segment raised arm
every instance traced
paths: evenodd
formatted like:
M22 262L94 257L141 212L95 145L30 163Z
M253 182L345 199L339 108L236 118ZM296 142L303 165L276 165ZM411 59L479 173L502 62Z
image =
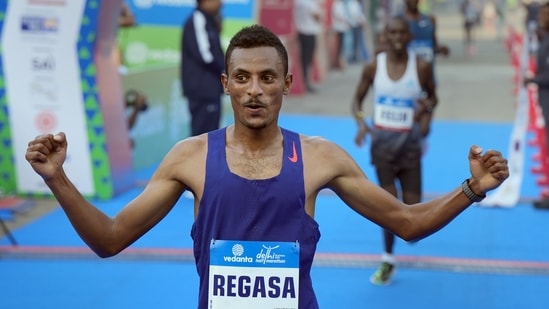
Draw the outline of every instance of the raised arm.
M348 205L359 214L377 224L391 231L403 239L409 241L417 240L428 236L442 228L465 209L472 204L472 200L466 195L459 182L456 183L456 189L441 197L430 201L411 205L406 205L396 198L369 180L355 162L344 150L334 145L327 145L320 147L327 150L315 152L324 156L317 161L325 161L326 170L315 172L333 176L325 186L331 189ZM474 194L481 196L500 185L509 175L507 161L498 151L488 151L483 154L481 148L472 145L469 151L470 176L466 183Z
M102 257L108 257L116 254L123 250L158 223L172 208L186 187L174 171L189 168L184 164L180 163L177 158L183 157L192 151L181 146L174 147L163 161L142 193L128 204L117 214L113 217L109 217L84 198L67 176L62 166L66 158L67 142L64 132L54 135L46 135L40 136L29 142L26 154L26 158L36 173L42 177L60 204L76 231L88 246L97 254Z

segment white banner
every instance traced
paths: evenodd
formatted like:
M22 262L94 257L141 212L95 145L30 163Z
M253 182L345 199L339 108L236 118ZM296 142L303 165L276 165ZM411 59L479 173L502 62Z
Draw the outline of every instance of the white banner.
M68 154L65 164L65 169L68 175L83 194L94 194L94 189L85 112L82 94L79 61L76 48L85 0L34 0L24 1L9 1L2 37L3 63L12 136L12 145L14 149L16 178L18 191L26 193L50 193L41 180L32 170L24 158L28 141L41 134L66 131L69 143Z
M510 139L508 155L508 163L510 171L509 178L499 187L492 193L491 193L479 204L482 206L488 206L511 207L515 206L519 201L520 197L524 171L525 141L528 128L529 119L528 110L528 91L523 85L518 92L517 102L515 119Z
M522 49L520 57L520 62L518 82L519 91L517 96L515 117L509 143L508 156L508 163L510 171L509 178L499 187L493 192L488 195L479 205L483 206L513 207L519 202L524 174L524 161L526 141L526 136L528 131L529 117L528 109L530 97L533 94L522 83L529 63L529 54L532 42L525 32L523 39Z

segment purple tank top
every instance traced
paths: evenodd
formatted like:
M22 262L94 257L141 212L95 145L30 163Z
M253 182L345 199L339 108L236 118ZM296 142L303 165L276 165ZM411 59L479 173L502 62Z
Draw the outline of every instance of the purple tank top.
M313 309L318 307L311 280L310 271L320 234L317 222L306 213L304 207L305 201L303 167L300 139L297 133L282 129L283 139L283 161L280 174L269 179L249 180L232 173L227 165L225 149L226 128L208 133L208 148L204 191L197 217L192 227L191 236L194 241L194 254L200 279L199 296L199 309L208 308L209 250L211 239L222 240L271 241L288 242L300 242L299 297L299 309Z

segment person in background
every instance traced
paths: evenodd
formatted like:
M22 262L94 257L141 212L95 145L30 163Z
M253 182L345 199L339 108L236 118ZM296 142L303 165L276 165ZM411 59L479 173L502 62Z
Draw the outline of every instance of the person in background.
M322 17L323 15L319 0L296 0L294 8L294 20L300 48L300 59L302 76L305 88L308 93L315 93L316 89L312 85L312 80L311 73L313 64L313 60L316 47L317 37L322 31Z
M128 34L127 29L129 29L137 26L137 22L135 17L132 11L125 0L122 4L120 13L118 21L118 25L119 29L124 29L127 31L122 34L122 37L126 38ZM123 46L124 44L117 44L116 49L117 47L117 54L119 66L119 73L122 75L127 75L128 69L124 61L124 51L120 47L121 45Z
M525 10L525 16L524 23L525 29L529 32L536 32L537 28L538 18L538 13L542 3L541 0L521 0L520 2L522 6Z
M409 241L421 239L439 230L489 191L501 185L509 175L507 160L496 150L484 150L477 145L470 146L467 155L469 164L464 181L452 191L436 199L412 205L406 205L368 179L359 166L342 147L321 137L303 135L279 126L279 118L284 96L288 94L293 81L293 75L289 73L288 52L278 36L264 26L252 25L242 29L233 36L226 51L225 73L221 75L221 85L230 99L235 121L229 126L197 136L190 137L175 144L159 164L143 191L111 218L83 197L65 173L63 166L66 158L68 141L64 132L42 135L29 141L25 157L34 171L40 176L56 198L75 230L87 245L99 256L108 257L118 254L158 224L173 208L183 192L188 190L194 193L194 222L191 229L196 267L199 276L198 309L223 307L223 302L230 302L233 308L257 308L257 297L246 288L252 282L264 283L270 289L256 292L268 299L270 308L319 309L310 273L320 235L319 226L315 219L315 204L320 191L330 189L358 214ZM262 246L273 247L287 264L274 263L268 268L254 258ZM240 258L246 263L231 263L230 276L217 266L224 257ZM244 285L241 290L234 285L238 282Z
M223 89L219 82L219 77L224 69L224 54L222 49L220 37L221 25L221 0L197 0L197 7L184 22L181 43L181 55L180 78L183 94L188 99L188 106L191 118L191 136L196 136L219 128L221 119L221 109Z
M346 67L346 62L344 52L344 39L345 35L350 29L348 18L346 12L345 4L345 0L335 0L332 5L331 10L331 25L332 29L336 36L335 41L336 45L335 50L335 57L334 62L332 67L338 70L342 70Z
M538 99L538 103L541 109L545 125L546 134L546 145L542 145L545 147L549 147L549 135L547 132L547 127L549 124L549 2L543 3L545 4L540 5L537 16L537 32L539 44L536 53L536 69L535 76L526 76L523 82L527 85L532 83L537 85ZM544 209L549 209L549 198L545 198L534 202L534 207ZM549 148L545 151L541 151L541 153L549 153ZM548 162L549 162L549 158L542 158ZM545 177L549 177L549 175L544 175Z
M122 28L133 27L137 25L136 20L134 15L127 3L124 1L122 4L120 16L119 17L118 26Z
M434 71L435 69L435 58L437 55L448 56L450 53L450 48L446 45L440 44L437 35L437 23L435 15L426 15L420 12L418 5L420 0L405 0L405 7L404 16L408 22L412 35L412 39L409 44L409 48L426 61L432 64ZM435 76L435 70L432 76Z
M481 22L482 14L482 3L478 0L462 0L461 9L461 13L463 17L463 27L465 35L464 39L466 55L471 58L476 52L473 36L473 29L479 26Z
M540 0L521 0L521 3L526 12L524 21L525 31L528 36L528 45L530 54L533 55L537 52L537 49L539 45L538 34L538 13L542 3Z
M403 15L408 22L410 31L412 35L412 39L408 46L415 54L421 57L426 61L431 64L432 74L432 82L435 88L437 87L436 68L436 56L449 56L450 52L450 48L446 45L439 43L437 32L437 23L434 15L426 15L420 12L418 5L420 0L404 0L405 10ZM438 99L429 102L433 105L429 108L430 112L420 119L424 140L424 148L426 148L427 138L430 132L431 125L435 109L439 102Z
M352 63L358 63L368 59L369 55L367 49L364 36L364 29L367 25L367 21L366 17L364 13L364 8L361 0L347 0L347 10L349 14L349 21L351 26L352 42L352 47L349 62Z
M137 122L140 113L145 112L148 108L147 96L141 91L134 89L130 89L125 92L123 101L126 109L126 117L130 138L130 145L132 149L135 148L135 142L131 135L131 131ZM137 26L137 22L134 14L126 1L125 0L122 4L118 22L119 29L129 29ZM128 70L124 62L124 52L117 46L118 50L119 72L122 76L127 74ZM127 32L123 35L127 36Z
M422 197L422 168L421 164L422 154L422 140L426 133L422 131L421 119L430 116L433 103L437 98L433 82L431 65L406 47L412 38L407 20L401 16L394 16L387 24L385 30L387 49L365 65L352 104L352 111L359 127L354 143L360 147L369 133L371 137L371 161L375 168L379 185L393 196L398 197L400 190L404 204L415 204L420 202ZM370 282L380 285L389 284L394 273L396 260L393 255L395 236L390 230L383 229L384 248L379 269L371 276ZM370 88L373 88L373 100L372 127L368 126L364 119L362 104ZM428 94L424 98L423 93ZM396 188L399 183L400 189Z
M127 112L127 125L130 132L136 124L140 113L145 112L148 108L148 102L147 98L145 94L137 90L133 89L128 89L125 94L125 105ZM135 142L130 136L130 143L132 150L135 146ZM130 135L131 137L131 131Z

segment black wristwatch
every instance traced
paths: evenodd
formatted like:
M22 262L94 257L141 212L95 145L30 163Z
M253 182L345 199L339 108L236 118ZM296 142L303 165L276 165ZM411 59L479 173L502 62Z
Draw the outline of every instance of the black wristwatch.
M468 180L470 179L466 179L462 182L461 187L465 195L473 202L479 202L483 200L486 196L485 194L481 196L478 195L473 192L470 187L468 183Z

